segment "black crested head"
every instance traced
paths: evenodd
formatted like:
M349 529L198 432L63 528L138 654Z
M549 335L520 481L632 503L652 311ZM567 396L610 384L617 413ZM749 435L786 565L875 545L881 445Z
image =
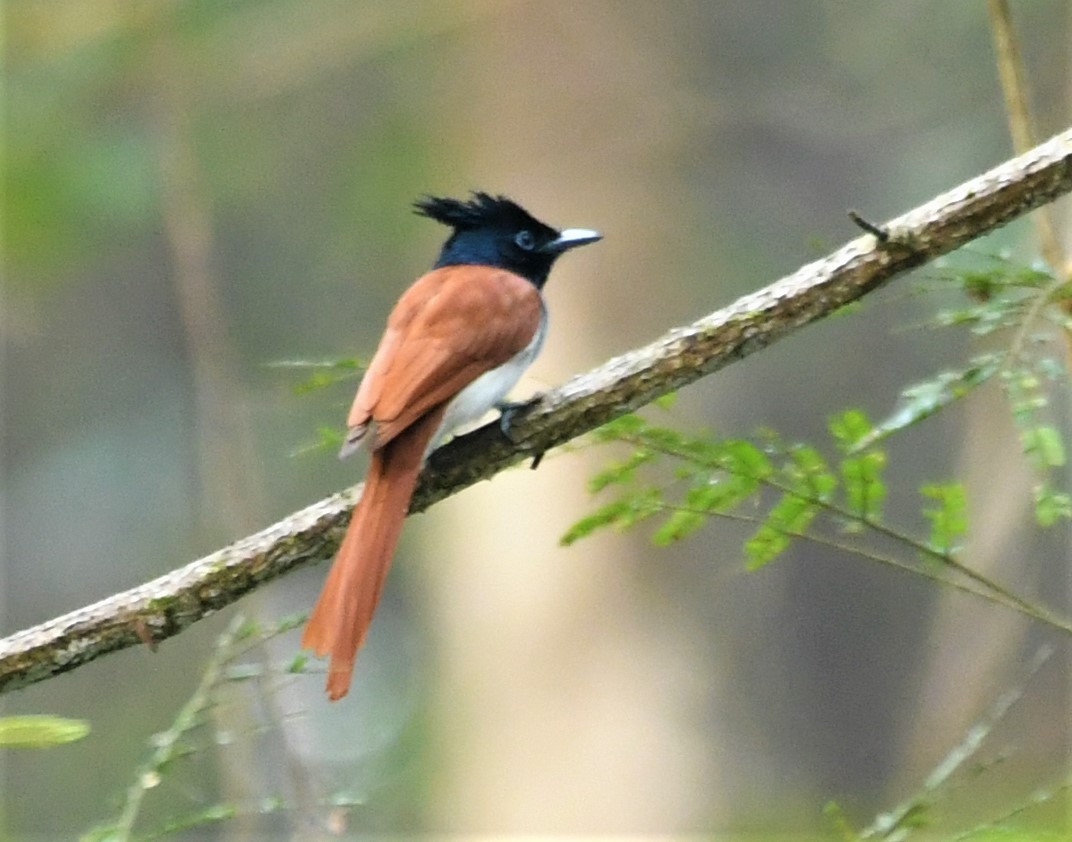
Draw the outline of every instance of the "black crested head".
M547 227L534 218L516 203L502 195L494 196L482 191L473 191L469 200L439 197L426 196L416 201L414 205L418 214L436 220L457 230L471 230L482 227L504 225L518 227L529 225Z
M494 266L511 271L527 279L538 288L542 287L556 258L568 249L598 240L601 236L593 231L572 228L561 232L537 220L520 206L504 196L493 196L487 193L474 191L469 200L426 196L415 202L416 212L451 227L453 232L444 245L434 268L452 265L469 264Z

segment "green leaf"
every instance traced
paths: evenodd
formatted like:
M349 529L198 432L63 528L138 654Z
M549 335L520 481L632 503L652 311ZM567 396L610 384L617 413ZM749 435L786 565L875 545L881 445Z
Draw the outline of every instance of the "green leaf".
M0 718L0 746L31 748L44 748L80 740L90 733L90 726L88 721L44 715L20 715Z
M181 831L187 831L197 828L204 828L208 825L229 821L243 814L237 805L224 802L220 802L201 809L190 814L170 819L147 838L153 839L164 838L177 836ZM269 800L263 800L261 804L267 807ZM272 812L268 809L260 812Z
M664 509L660 489L650 488L618 499L606 504L573 524L560 539L560 545L568 546L600 529L612 526L624 529Z
M793 494L786 494L771 508L766 520L768 524L781 531L792 534L803 534L819 510L817 506L805 499Z
M999 370L1004 358L1001 354L987 354L975 358L967 368L942 372L933 378L902 390L900 407L886 419L876 425L871 432L861 437L852 447L853 451L861 450L888 436L932 415L968 394L973 390L987 381Z
M317 440L306 442L296 447L287 455L291 458L297 458L316 453L335 451L342 445L344 437L340 428L322 426L317 429Z
M880 476L887 460L883 451L871 450L859 455L845 458L841 464L842 483L845 490L847 505L851 512L866 521L877 523L882 521L882 504L886 495L886 488Z
M967 270L959 273L959 279L965 293L970 297L977 300L988 300L1000 292L1004 281L1004 273L1000 268L982 271L975 271Z
M339 358L326 360L308 360L300 359L275 361L267 364L270 367L313 371L305 379L293 385L292 390L295 395L301 395L327 387L341 381L351 379L363 366L357 358Z
M923 514L931 523L931 532L929 545L938 552L948 555L953 553L958 547L958 542L967 532L966 494L963 485L959 483L931 484L923 486L920 491L923 496L937 502L937 506L923 509Z
M858 409L848 409L830 418L828 424L829 431L841 450L845 452L851 452L856 448L858 443L872 432L873 426L863 411Z
M260 624L254 619L249 617L245 617L241 619L241 624L234 630L232 638L234 642L240 642L248 639L261 632Z
M687 490L682 501L656 531L652 539L657 546L664 546L683 538L705 524L711 513L731 509L758 490L758 481L749 476L727 474L716 478L705 477L703 481Z
M798 444L792 447L789 452L790 461L783 469L789 485L801 494L825 502L830 499L838 484L837 478L830 470L825 458L814 448L808 445Z
M618 441L622 439L628 439L640 435L647 426L647 422L636 413L629 413L606 423L595 430L591 434L596 441L605 442Z
M1047 482L1035 487L1035 513L1038 524L1043 527L1051 527L1061 520L1072 519L1072 498L1066 493L1056 491Z
M698 529L706 523L708 517L703 514L689 509L676 509L655 532L652 537L652 542L657 546L666 546L685 537Z
M691 508L709 512L726 511L738 505L757 491L759 487L758 480L750 476L726 474L708 482L707 484L690 489L686 496L686 504Z
M822 811L823 815L833 824L834 828L839 834L843 842L860 842L860 837L854 830L846 815L838 803L831 800L824 805Z
M259 664L246 663L230 665L225 672L225 676L227 680L237 682L246 681L262 677L265 672L263 665Z
M284 669L285 672L298 674L303 673L309 660L308 656L303 652L299 652Z
M1048 399L1041 386L1039 375L1033 370L1021 368L1007 371L1004 378L1007 395L1014 422L1018 428L1022 449L1032 467L1041 477L1035 489L1035 519L1042 527L1050 527L1059 521L1072 518L1072 503L1067 493L1056 491L1052 486L1050 477L1053 470L1064 466L1067 459L1062 433L1056 426L1040 422L1038 413L1048 405Z
M308 615L304 612L298 611L281 616L275 621L273 635L283 633L304 626Z
M1042 289L1048 286L1056 280L1055 276L1047 267L1040 265L1038 266L1013 266L1009 278L1010 282L1016 286L1031 289Z
M1014 420L1018 426L1023 427L1031 426L1038 411L1046 407L1048 403L1046 396L1041 392L1039 379L1033 372L1025 370L1016 370L1007 376L1006 385L1010 406Z
M785 494L770 510L765 521L751 538L744 545L747 569L753 570L771 561L790 546L793 535L804 534L819 510L813 503L794 494Z
M655 449L683 456L688 456L692 455L700 457L711 447L711 443L690 437L685 434L673 429L651 425L645 425L638 437L641 442Z
M614 525L621 529L625 529L664 510L664 505L662 492L659 488L650 487L642 490L624 500L626 506Z
M653 405L665 411L670 409L675 405L677 398L677 392L669 392L651 401Z
M772 560L788 548L791 542L790 537L765 524L763 524L744 544L746 567L750 571L755 570Z
M648 449L642 448L634 451L626 460L611 464L593 476L589 481L589 491L594 494L613 484L624 484L634 481L636 469L653 459L656 454Z
M621 499L606 504L573 523L561 537L559 542L563 546L568 546L583 538L587 537L598 530L617 523L626 505Z
M1038 469L1043 470L1050 468L1064 466L1066 459L1065 449L1060 431L1051 425L1040 425L1021 429L1021 441L1024 452Z
M774 469L767 454L752 442L742 439L727 439L717 443L721 452L720 465L726 470L736 475L754 480L761 480L771 475Z
M987 300L982 303L964 308L940 310L933 321L940 327L967 325L976 335L986 335L999 329L1016 326L1022 319L1023 299L1010 299L1003 296Z
M1064 365L1062 361L1051 357L1041 357L1036 362L1035 366L1038 372L1049 380L1061 382L1064 380L1066 373Z

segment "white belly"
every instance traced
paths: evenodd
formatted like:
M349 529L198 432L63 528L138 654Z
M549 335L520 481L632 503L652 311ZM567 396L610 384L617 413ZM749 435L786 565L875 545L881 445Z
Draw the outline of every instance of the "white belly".
M425 456L438 446L452 433L480 419L507 395L539 353L545 337L547 326L547 317L544 311L538 329L531 342L518 354L499 367L483 374L462 390L448 405L442 422L426 451Z

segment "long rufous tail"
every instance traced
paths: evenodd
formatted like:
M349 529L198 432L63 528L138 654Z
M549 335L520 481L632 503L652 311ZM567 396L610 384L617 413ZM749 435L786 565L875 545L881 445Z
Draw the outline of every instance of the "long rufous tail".
M330 654L327 684L329 698L336 701L348 692L356 653L364 641L384 584L422 464L425 451L443 416L443 408L439 407L424 416L381 448L373 452L362 495L355 507L351 520L318 600L304 629L301 645L320 656Z

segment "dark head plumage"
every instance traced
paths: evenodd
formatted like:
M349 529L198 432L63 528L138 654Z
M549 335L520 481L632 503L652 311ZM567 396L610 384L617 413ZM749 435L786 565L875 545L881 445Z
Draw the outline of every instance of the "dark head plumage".
M413 203L418 214L435 220L458 230L468 230L488 226L503 226L522 227L532 225L546 227L513 201L502 195L494 196L482 191L472 191L469 201L445 197L424 196Z
M473 191L468 200L428 196L418 199L414 204L417 213L451 227L453 232L444 245L435 267L465 264L496 266L521 275L539 288L544 284L555 259L570 248L596 241L601 237L594 231L571 229L561 232L538 220L516 203L502 195L495 196L481 191Z

